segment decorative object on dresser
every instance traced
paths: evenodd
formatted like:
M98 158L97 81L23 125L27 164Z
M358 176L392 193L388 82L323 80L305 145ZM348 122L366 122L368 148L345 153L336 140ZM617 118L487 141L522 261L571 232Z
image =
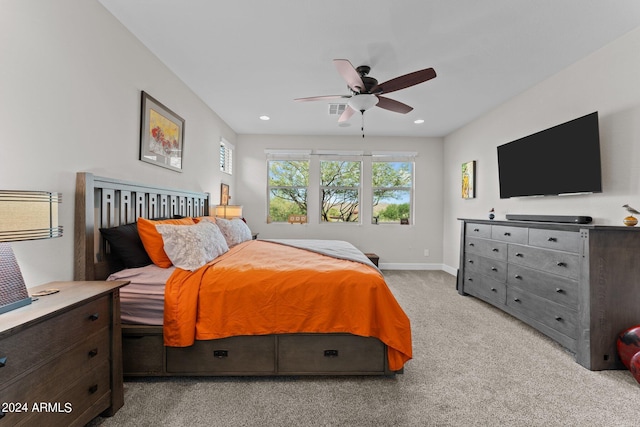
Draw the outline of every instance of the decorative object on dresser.
M139 160L179 172L183 169L182 160L185 120L143 91L142 93L141 122Z
M2 315L0 326L0 394L3 404L0 414L0 425L83 426L98 415L111 416L123 406L124 398L122 365L119 290L128 281L92 282L74 282L54 282L29 289L35 294L45 294L47 290L56 289L60 292L40 297L32 304Z
M633 215L636 214L640 214L637 210L627 204L626 204L621 207L623 207L628 211L630 215L624 218L623 222L625 226L633 226L637 225L638 221Z
M58 226L58 204L61 200L61 194L39 191L0 191L0 314L31 303L21 272L9 242L55 238L62 236L62 226Z
M165 339L172 340L171 333L165 337L163 321L144 324L136 321L123 325L123 358L124 374L128 376L174 376L197 375L201 376L294 375L391 375L403 372L402 364L410 353L410 325L399 318L383 323L378 315L365 325L378 324L383 329L404 327L405 334L395 339L393 348L371 333L344 333L344 326L339 333L320 329L287 333L274 333L266 329L261 334L247 333L210 339L199 339L186 347L165 345ZM98 230L134 222L136 217L171 217L175 215L198 217L209 216L209 194L150 186L95 176L83 172L77 174L75 224L76 260L75 279L80 280L104 280L110 275L106 259L110 249ZM256 259L271 259L275 262L290 260L293 251L301 251L327 262L326 256L272 242L254 241L250 233L247 240L230 248L228 253L215 260L216 268L206 269L204 275L222 270L221 265L235 259L242 265L245 261L253 262L252 247L260 253ZM366 257L354 248L365 261L356 265L345 259L335 261L345 263L342 269L326 269L334 277L342 277L346 274L363 274L371 278L371 282L364 282L352 289L376 289L377 295L382 295L384 279ZM328 274L309 274L309 287L314 289L339 288L340 280L327 279ZM166 200L167 209L152 212L148 200ZM264 299L251 297L246 299L254 305L250 310L236 310L237 314L258 313L252 309ZM269 279L266 287L291 277L285 273ZM245 276L237 282L253 286L251 277ZM162 289L176 283L165 279L161 284ZM319 304L327 310L337 304ZM220 288L206 285L189 289ZM332 319L336 316L318 316L313 318ZM176 268L173 273L190 273ZM388 306L387 314L398 310ZM315 281L324 281L322 286L315 286ZM163 289L161 302L167 303ZM255 270L245 268L241 274ZM300 260L296 265L308 265ZM269 268L263 262L259 268ZM350 303L350 299L335 300ZM268 258L274 252L281 254ZM216 310L220 315L226 310ZM170 326L181 322L170 322ZM119 273L128 274L126 269Z
M620 369L624 366L617 355L616 342L619 333L630 325L640 323L640 264L637 257L640 252L640 236L635 228L607 226L467 219L462 219L460 265L457 283L458 292L462 295L472 295L489 303L532 326L570 350L579 364L591 370Z

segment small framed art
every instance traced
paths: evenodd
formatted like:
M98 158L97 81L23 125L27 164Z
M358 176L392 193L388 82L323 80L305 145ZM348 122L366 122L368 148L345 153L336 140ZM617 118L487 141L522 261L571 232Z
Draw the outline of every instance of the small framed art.
M229 191L229 185L227 184L221 183L221 193L220 204L221 206L225 206L229 204L229 198L230 200Z
M476 161L470 161L462 164L462 177L461 194L463 199L468 199L475 198L475 177Z
M181 172L183 167L182 163L183 153L185 120L143 91L142 96L141 117L140 160L176 171Z

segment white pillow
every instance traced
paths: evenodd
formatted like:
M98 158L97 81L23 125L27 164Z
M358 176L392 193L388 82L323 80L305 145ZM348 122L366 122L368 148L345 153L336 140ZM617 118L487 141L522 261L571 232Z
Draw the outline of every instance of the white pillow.
M231 247L243 242L252 239L252 235L250 230L246 223L241 219L238 218L230 220L220 218L216 218L216 222L225 238L228 246Z
M194 225L178 225L160 224L156 225L156 229L162 236L164 245L164 249L174 266L187 270L193 271L201 267L212 260L228 251L229 248L223 235L217 225L208 221L202 221Z

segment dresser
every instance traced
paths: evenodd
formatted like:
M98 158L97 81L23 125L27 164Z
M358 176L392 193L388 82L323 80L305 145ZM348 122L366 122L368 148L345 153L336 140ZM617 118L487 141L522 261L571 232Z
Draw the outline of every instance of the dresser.
M469 219L462 219L460 265L457 281L457 289L460 294L474 296L510 314L533 327L559 343L575 355L576 362L591 370L615 369L623 368L616 351L616 340L619 333L632 326L640 324L640 228L517 221L496 221Z
M129 282L77 281L73 282L55 282L29 289L31 296L42 290L57 289L56 293L38 297L31 304L0 315L0 426L83 426L98 415L112 415L124 404L119 295L119 289Z

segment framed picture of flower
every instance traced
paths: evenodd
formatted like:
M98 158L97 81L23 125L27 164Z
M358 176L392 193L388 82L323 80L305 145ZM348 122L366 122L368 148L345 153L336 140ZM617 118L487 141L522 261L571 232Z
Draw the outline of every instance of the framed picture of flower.
M470 161L462 164L462 179L461 194L463 199L468 199L475 198L475 177L476 161Z
M182 163L183 153L185 120L171 110L143 91L142 96L141 115L140 160L176 171L181 172L183 167Z

